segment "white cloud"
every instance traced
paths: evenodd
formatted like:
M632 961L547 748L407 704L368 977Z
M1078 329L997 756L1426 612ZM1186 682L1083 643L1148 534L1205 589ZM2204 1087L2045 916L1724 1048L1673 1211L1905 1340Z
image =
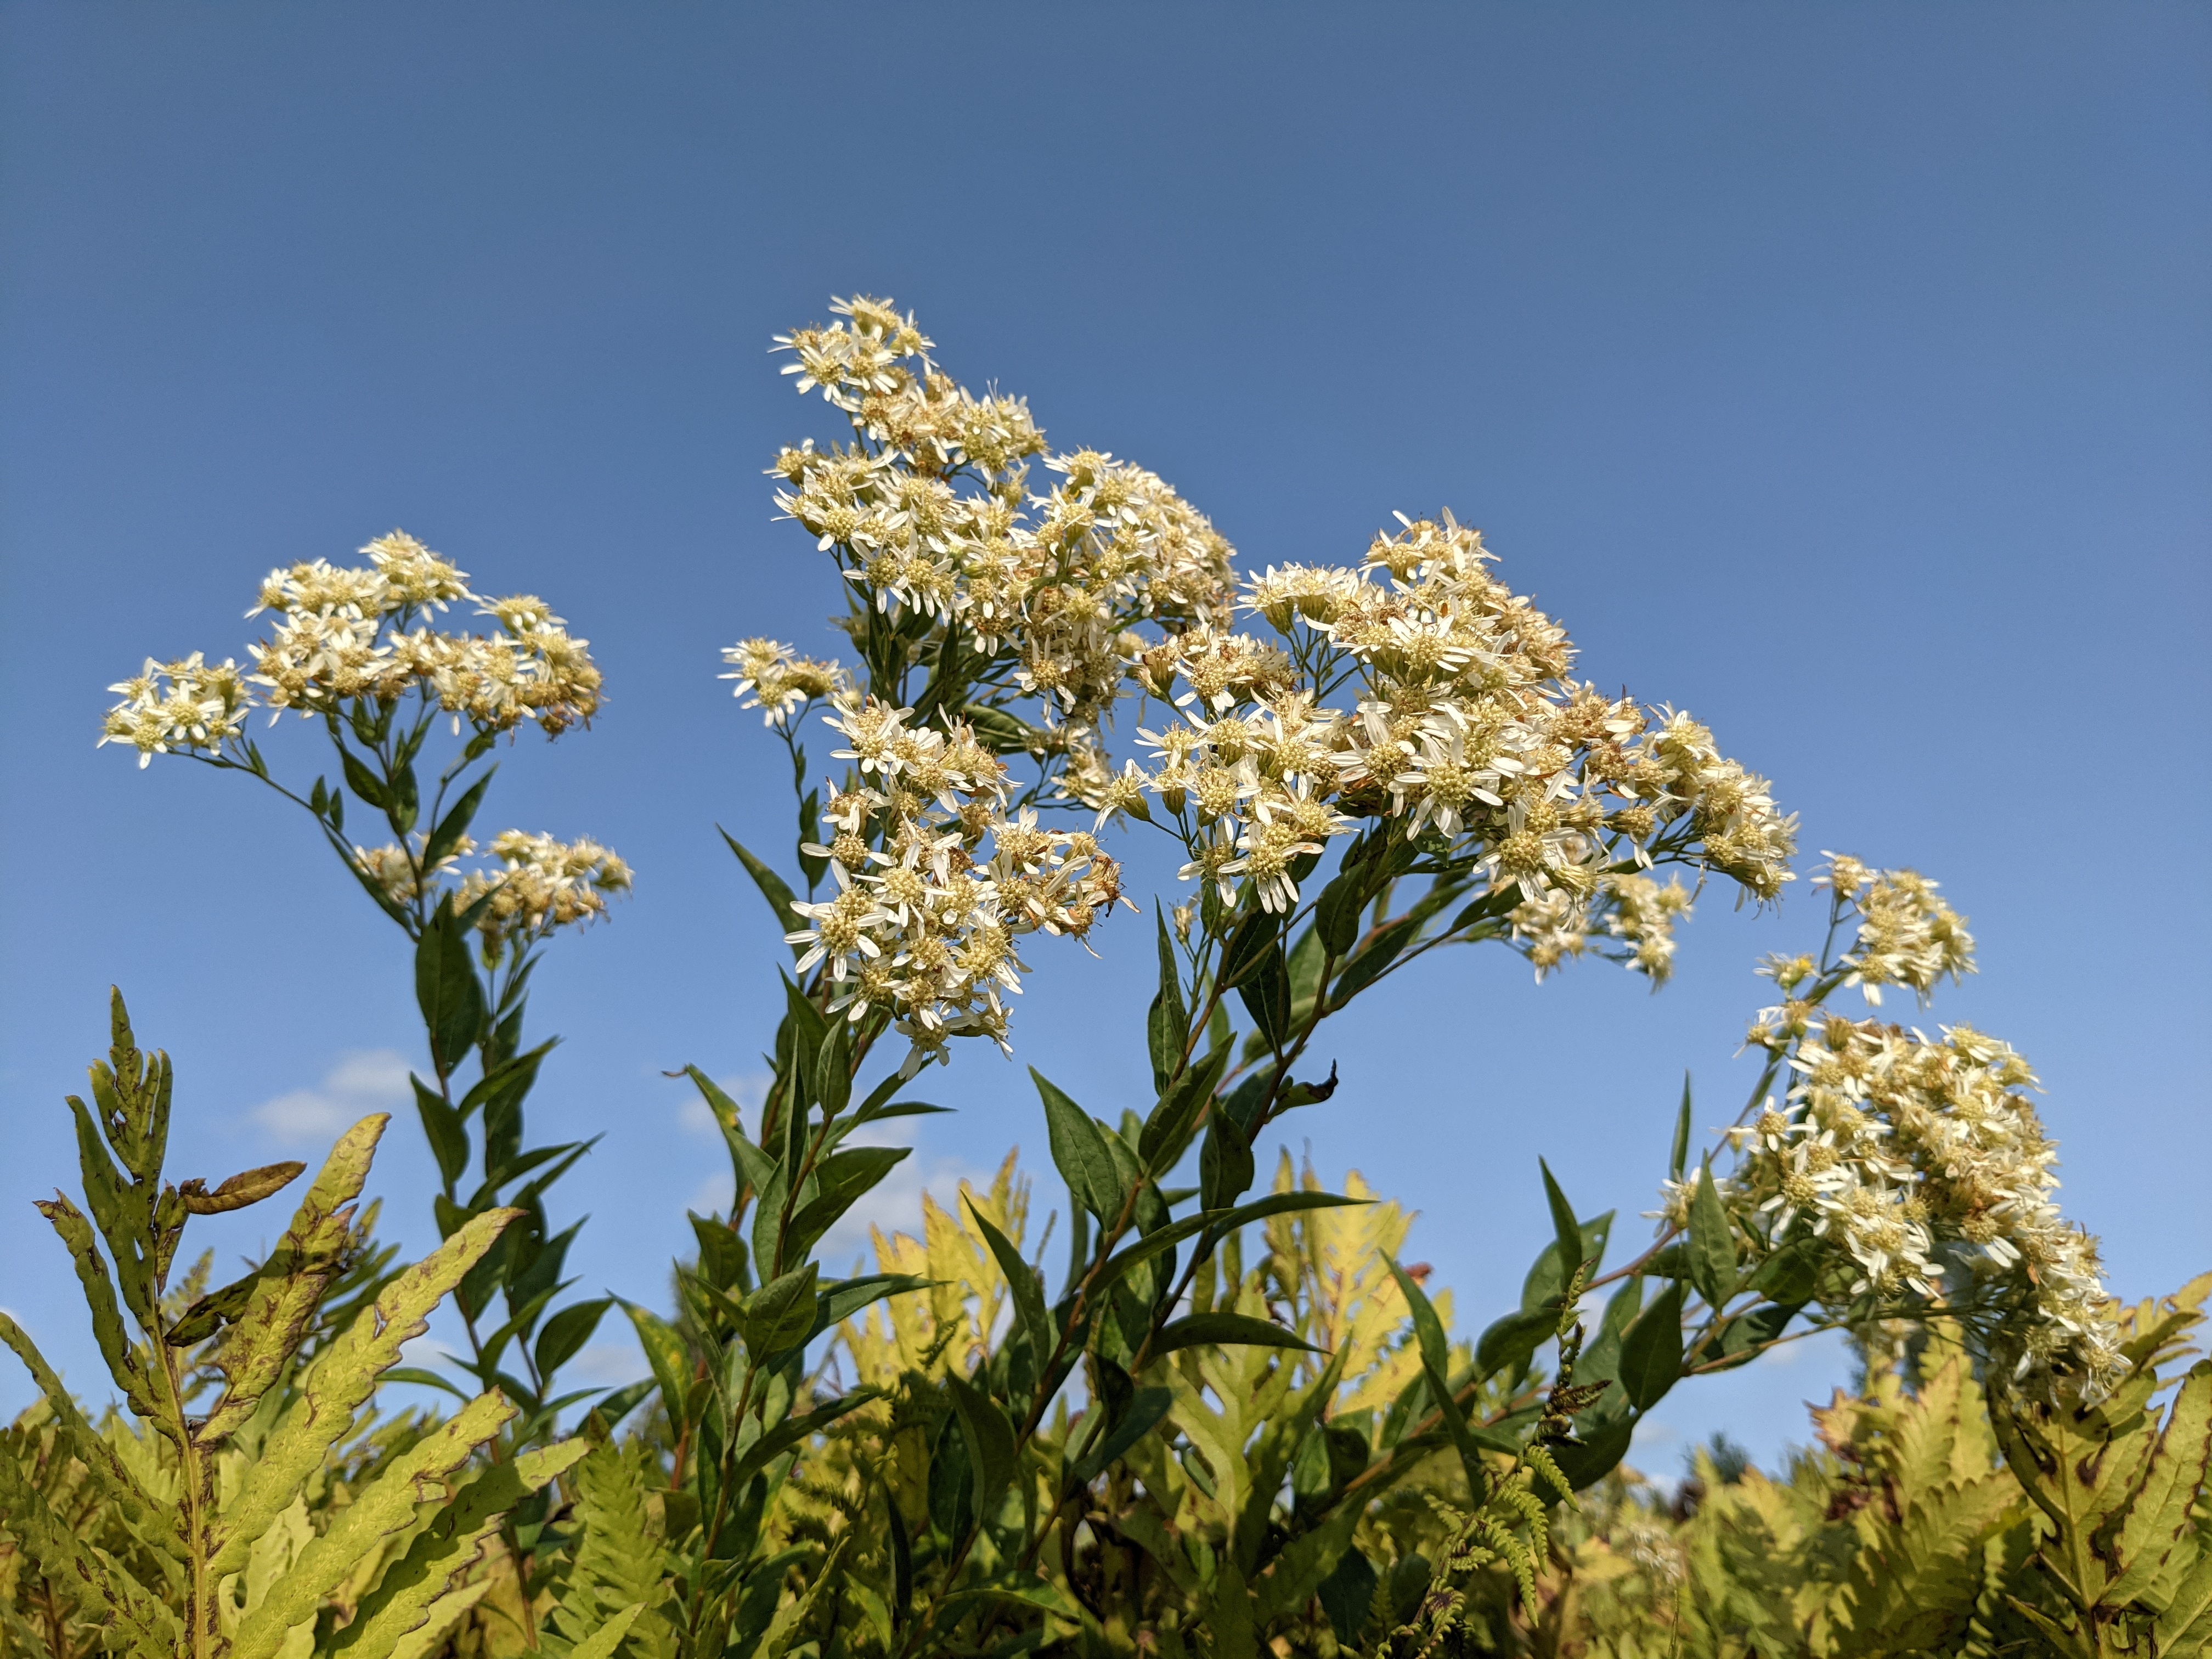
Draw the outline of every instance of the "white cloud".
M325 1139L346 1129L365 1115L401 1107L410 1101L409 1061L395 1050L343 1051L316 1087L295 1090L266 1101L248 1113L249 1119L279 1140L295 1142Z
M714 1079L720 1087L735 1101L743 1112L753 1115L764 1100L772 1079L768 1073L752 1073ZM678 1109L678 1122L685 1131L704 1136L714 1136L718 1131L714 1113L695 1087L687 1081L684 1094Z

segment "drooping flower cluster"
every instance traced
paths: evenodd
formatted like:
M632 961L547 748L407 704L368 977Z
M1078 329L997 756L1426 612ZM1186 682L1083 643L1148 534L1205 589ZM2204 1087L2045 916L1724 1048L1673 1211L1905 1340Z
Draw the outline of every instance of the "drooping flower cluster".
M1573 656L1563 629L1490 575L1480 534L1446 516L1376 538L1363 569L1274 566L1248 583L1244 606L1279 630L1282 644L1200 625L1141 645L1128 659L1133 684L1183 710L1183 721L1142 734L1158 765L1151 773L1071 765L1062 787L1103 812L1127 809L1139 787L1180 821L1192 856L1186 875L1221 882L1250 874L1270 909L1297 902L1291 863L1364 819L1395 817L1486 878L1492 892L1519 892L1516 930L1541 971L1582 951L1595 931L1622 942L1628 963L1657 980L1668 970L1673 921L1687 910L1688 893L1626 874L1665 856L1726 873L1758 900L1773 899L1789 879L1795 820L1777 812L1766 782L1719 754L1709 731L1685 715L1608 697L1566 678ZM1350 695L1351 709L1320 707L1321 696Z
M366 545L367 567L337 567L319 559L270 573L249 617L273 611L279 619L268 638L249 647L254 672L207 668L198 654L161 667L149 662L142 676L113 687L125 699L107 714L101 741L131 743L145 761L159 752L216 752L242 738L244 717L257 702L309 715L330 713L358 698L388 705L415 691L480 732L505 732L529 720L551 737L593 716L601 697L601 678L583 640L572 636L543 602L528 595L479 602L477 613L495 619L498 630L481 635L438 629L428 620L456 602L476 599L463 572L404 532L395 532Z
M427 837L417 834L406 849L395 843L353 849L352 863L397 906L404 907L450 888L457 909L465 911L486 900L475 921L487 962L496 965L517 944L524 947L562 927L587 922L605 915L609 899L629 893L634 878L626 860L588 837L565 843L548 834L508 830L494 838L489 851L498 866L460 872L460 862L479 851L472 838L463 836L433 864L425 863Z
M1749 1040L1783 1062L1790 1080L1784 1094L1732 1133L1741 1161L1725 1185L1729 1203L1778 1246L1795 1236L1822 1241L1848 1258L1850 1293L1952 1298L1964 1309L1984 1301L2017 1314L2003 1324L2004 1356L2021 1376L2071 1376L2095 1393L2121 1364L2105 1307L2095 1240L2065 1221L2054 1199L2056 1150L2026 1092L2036 1084L2027 1063L2007 1044L1960 1024L1942 1028L1936 1039L1875 1019L1853 1020L1823 1006L1832 990L1854 983L1874 1002L1883 982L1907 983L1925 995L1941 975L1972 971L1972 942L1961 919L1936 896L1936 884L1910 871L1872 872L1854 860L1835 859L1826 875L1840 920L1856 921L1856 945L1826 971L1806 957L1769 963L1789 1000L1759 1015Z
M1540 982L1553 969L1592 949L1592 910L1602 910L1605 930L1601 951L1650 979L1655 989L1672 975L1675 926L1692 914L1694 895L1674 878L1663 885L1645 875L1609 875L1602 877L1596 906L1579 900L1565 888L1554 888L1517 906L1509 917L1514 937L1534 965Z
M1119 866L1087 833L1042 830L1033 810L1007 816L1005 768L960 721L930 728L915 723L913 713L848 692L839 693L830 724L848 743L836 757L854 763L858 784L832 790L822 817L835 837L805 850L826 860L838 890L825 900L792 906L808 925L787 937L801 948L800 973L820 968L833 989L830 1006L854 1022L882 1012L912 1046L902 1072L909 1076L931 1059L948 1059L948 1041L960 1036L986 1036L1010 1052L1005 994L1018 994L1024 966L1015 951L1019 938L1036 932L1083 937L1121 895Z

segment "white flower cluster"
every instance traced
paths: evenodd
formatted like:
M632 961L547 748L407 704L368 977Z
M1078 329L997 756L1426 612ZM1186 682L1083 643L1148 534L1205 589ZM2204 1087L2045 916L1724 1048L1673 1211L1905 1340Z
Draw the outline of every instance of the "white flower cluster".
M605 915L609 898L628 895L633 885L632 870L620 856L588 837L565 843L552 836L509 830L495 837L489 851L500 867L467 871L453 890L457 908L465 910L489 896L476 922L486 959L496 964L514 945L539 939L562 927L587 922ZM394 843L353 849L352 863L396 905L404 907L437 891L463 860L479 850L473 840L465 836L433 866L424 862L428 838L418 834L407 848Z
M1582 951L1601 927L1632 967L1659 980L1670 968L1673 922L1688 909L1689 893L1616 872L1667 855L1722 872L1763 902L1787 883L1796 820L1777 812L1766 782L1719 754L1709 731L1686 715L1607 697L1566 678L1572 652L1561 629L1489 574L1480 534L1446 516L1377 538L1362 569L1274 566L1249 584L1245 605L1283 635L1285 645L1199 625L1145 645L1129 658L1135 684L1183 709L1183 723L1141 734L1155 753L1156 770L1071 765L1064 787L1104 813L1131 810L1148 793L1180 821L1192 857L1185 874L1222 882L1249 874L1271 909L1297 902L1292 862L1360 819L1401 816L1485 874L1492 892L1519 892L1516 932L1541 971ZM1357 695L1349 712L1317 706L1341 687Z
M808 926L787 935L802 951L799 972L822 968L833 991L830 1006L856 1023L872 1012L884 1012L911 1046L902 1073L909 1077L931 1059L946 1060L952 1036L986 1036L1011 1054L1003 994L1020 992L1017 939L1035 931L1082 938L1121 895L1119 866L1086 834L1043 830L1030 810L1007 817L1005 769L964 723L918 726L912 713L842 690L828 722L848 743L835 757L854 763L858 787L832 790L823 816L835 838L804 850L828 860L838 891L828 900L792 905Z
M140 750L142 766L155 752L217 750L240 737L255 686L264 688L267 707L319 715L358 697L391 704L415 689L480 732L504 732L531 720L550 737L592 716L600 701L601 677L586 648L539 599L521 595L480 603L477 613L495 619L500 631L484 635L436 630L424 618L459 600L474 599L463 572L402 532L367 544L368 567L336 567L320 559L270 573L249 617L273 610L281 618L270 638L249 648L255 672L240 676L229 663L210 670L198 654L161 667L149 661L141 676L112 688L125 697L106 716L101 742L127 742Z
M138 750L142 769L156 753L216 749L243 736L245 720L253 706L250 688L233 659L210 667L197 652L184 659L161 665L148 658L139 676L108 687L124 699L105 716L100 746L112 742L129 744Z
M1942 1028L1938 1036L1823 1011L1829 990L1855 983L1873 1000L1881 982L1904 982L1926 994L1939 975L1972 971L1972 942L1960 917L1936 896L1936 884L1908 871L1871 872L1854 860L1836 859L1826 873L1841 918L1857 921L1856 945L1825 975L1804 957L1769 964L1784 991L1806 993L1759 1015L1750 1041L1783 1060L1793 1079L1784 1097L1731 1133L1741 1159L1725 1185L1731 1206L1758 1218L1778 1247L1795 1234L1831 1242L1849 1257L1852 1293L1946 1295L1994 1301L2014 1310L2001 1336L2019 1376L2069 1375L2096 1393L2121 1365L2093 1237L2065 1222L2054 1199L2056 1150L2026 1093L2036 1079L2012 1048L1961 1024Z
M765 726L787 730L816 702L851 689L850 678L836 660L801 657L792 646L756 636L723 651L724 660L733 665L733 671L719 678L737 681L733 694L742 699L741 708L763 709Z
M1093 450L1052 455L1020 399L974 396L930 365L927 340L887 302L856 298L832 307L847 320L777 337L803 392L817 388L854 422L856 443L822 452L810 442L782 451L770 473L786 481L776 504L817 540L875 609L894 617L915 611L962 631L976 650L1016 649L1021 690L1042 699L1062 743L1081 748L1120 691L1131 625L1144 621L1182 628L1226 612L1235 599L1229 544L1156 475ZM1029 495L1027 460L1041 455L1058 479L1045 495Z

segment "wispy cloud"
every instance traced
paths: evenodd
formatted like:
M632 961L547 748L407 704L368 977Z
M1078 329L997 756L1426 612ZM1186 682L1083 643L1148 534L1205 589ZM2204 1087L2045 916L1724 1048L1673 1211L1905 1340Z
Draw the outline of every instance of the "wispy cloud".
M248 1113L249 1120L282 1142L323 1140L344 1130L363 1115L405 1105L410 1097L408 1060L392 1049L344 1051L317 1086L295 1090L266 1101Z

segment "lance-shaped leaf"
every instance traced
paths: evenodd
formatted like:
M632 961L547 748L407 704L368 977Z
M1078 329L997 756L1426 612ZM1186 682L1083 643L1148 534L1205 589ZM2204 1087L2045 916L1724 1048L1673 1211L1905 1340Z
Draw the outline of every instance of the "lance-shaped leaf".
M1211 1231L1218 1237L1255 1220L1294 1211L1368 1203L1371 1201L1328 1194L1298 1191L1278 1194L1226 1210L1206 1210L1170 1223L1146 1234L1101 1266L1091 1286L1094 1295L1102 1292L1133 1267L1195 1235Z
M1109 1225L1119 1218L1125 1194L1102 1130L1081 1107L1032 1067L1030 1071L1045 1109L1051 1156L1075 1201Z
M212 1215L246 1207L276 1194L305 1170L303 1162L286 1161L250 1170L227 1178L212 1193L206 1191L204 1181L196 1178L180 1183L177 1190L186 1212L197 1215Z
M416 991L433 1060L441 1078L451 1076L483 1033L487 1013L483 986L475 969L468 929L455 913L450 898L440 903L417 943L415 963Z
M1712 1309L1719 1310L1737 1288L1737 1256L1735 1239L1724 1204L1718 1194L1708 1159L1701 1167L1690 1206L1688 1263L1692 1282Z
M1000 1500L1012 1483L1018 1468L1018 1448L1014 1426L996 1401L955 1372L946 1374L945 1382L961 1424L976 1480L976 1514L986 1520L995 1513Z
M90 1222L64 1196L58 1194L53 1200L34 1200L34 1207L51 1222L70 1250L83 1290L100 1349L118 1386L138 1416L157 1421L161 1414L149 1382L129 1340L106 1264L98 1249Z
M343 1265L351 1238L354 1201L362 1188L389 1115L378 1114L364 1119L340 1139L271 1255L254 1276L245 1301L211 1363L226 1379L226 1390L195 1437L204 1445L216 1445L248 1419L288 1365L318 1304Z
M1684 1346L1680 1322L1683 1291L1680 1281L1674 1281L1630 1324L1621 1342L1618 1379L1631 1405L1639 1413L1650 1408L1670 1390L1680 1375Z
M1077 1463L1073 1474L1079 1484L1088 1485L1147 1435L1176 1404L1172 1389L1150 1388L1134 1391L1120 1421Z
M212 1530L216 1541L210 1571L217 1575L242 1569L248 1552L332 1447L350 1430L358 1409L372 1396L380 1374L397 1364L403 1344L427 1332L428 1314L522 1212L503 1208L473 1218L428 1258L396 1277L352 1324L327 1345L299 1381L297 1397L279 1420Z
M1181 1066L1188 1019L1182 995L1174 946L1162 908L1156 900L1160 978L1159 988L1147 1014L1147 1036L1156 1095L1164 1093Z
M809 1413L788 1418L750 1445L738 1460L730 1480L730 1490L739 1492L769 1463L811 1435L819 1431L849 1412L880 1396L876 1389L864 1388L835 1399Z
M817 1312L817 1265L811 1261L800 1268L781 1275L754 1291L744 1304L743 1334L748 1349L756 1364L803 1341L813 1328Z
M1540 1158L1540 1165L1548 1207L1555 1230L1556 1245L1563 1283L1571 1283L1585 1261L1583 1232L1571 1206L1545 1160Z
M617 1298L633 1323L672 1420L682 1423L692 1368L679 1334L664 1320L639 1305Z
M645 1603L632 1604L612 1615L592 1634L570 1650L567 1659L612 1659L633 1626L645 1609Z
M400 1639L428 1620L454 1578L475 1561L504 1514L578 1462L591 1448L582 1439L572 1439L483 1469L459 1490L398 1562L387 1568L376 1589L363 1600L352 1623L330 1638L327 1652L352 1659L390 1659Z
M288 1570L264 1590L260 1602L241 1624L233 1640L231 1659L276 1659L292 1626L314 1616L324 1597L333 1592L384 1538L412 1526L421 1504L442 1500L453 1477L467 1464L477 1449L491 1440L516 1412L502 1396L483 1395L382 1468L373 1483L335 1514L327 1531L306 1544Z
M725 830L719 831L771 907L780 932L786 933L803 929L805 921L793 910L795 899L791 889L770 866L763 861ZM793 956L800 955L805 946L793 946Z
M1292 1333L1264 1319L1227 1312L1212 1311L1188 1315L1163 1327L1151 1349L1155 1356L1197 1345L1247 1345L1320 1352L1319 1348Z
M1018 1249L970 1199L967 1206L1009 1286L1020 1328L1028 1333L1036 1364L1042 1368L1054 1350L1057 1334L1049 1317L1038 1274L1023 1260Z

